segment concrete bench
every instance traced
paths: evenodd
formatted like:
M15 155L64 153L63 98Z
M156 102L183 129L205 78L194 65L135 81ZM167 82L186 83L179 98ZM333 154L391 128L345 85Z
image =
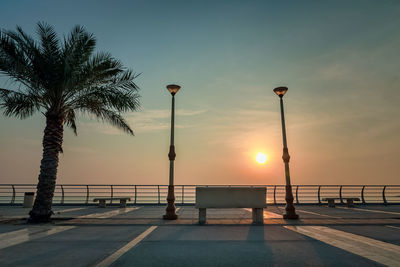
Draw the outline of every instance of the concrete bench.
M199 224L203 224L206 223L206 208L252 208L252 213L253 223L258 224L263 224L263 210L266 206L266 187L196 187L196 203L195 207L199 209Z
M126 202L131 200L131 198L129 197L117 197L109 198L103 197L105 198L97 198L93 199L93 202L99 202L99 207L105 208L106 206L106 201L109 200L120 200L120 208L125 208L126 206Z
M360 199L356 197L344 197L341 199L346 199L347 207L354 207L354 201L360 201ZM340 200L340 198L323 198L322 201L327 201L328 203L328 207L335 207L335 200Z

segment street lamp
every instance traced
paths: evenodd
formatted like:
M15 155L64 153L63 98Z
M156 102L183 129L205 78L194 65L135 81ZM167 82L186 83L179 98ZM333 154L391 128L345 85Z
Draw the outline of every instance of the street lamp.
M292 188L290 180L289 162L290 158L288 151L287 145L286 134L285 120L284 116L283 97L289 88L286 87L278 87L273 90L280 98L281 120L282 127L283 143L283 154L282 158L284 162L285 166L286 188L286 193L285 198L286 202L286 206L285 208L286 212L283 216L284 219L297 219L300 217L296 214L293 202L294 198L293 197Z
M175 105L175 94L180 90L180 86L173 84L171 84L166 87L172 96L171 120L171 132L170 147L168 156L170 161L169 180L168 192L167 199L168 205L167 203L166 214L162 217L167 220L173 220L177 219L176 210L175 203L174 205L175 200L174 189L174 161L176 156L174 142L174 127Z

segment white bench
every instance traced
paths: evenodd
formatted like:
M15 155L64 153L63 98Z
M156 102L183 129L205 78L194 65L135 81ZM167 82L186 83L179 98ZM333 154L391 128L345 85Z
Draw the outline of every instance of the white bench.
M263 224L263 210L266 206L266 187L196 187L196 203L195 207L199 209L199 224L203 224L206 223L206 208L252 208L252 213L253 223L258 224Z
M109 200L120 200L120 208L125 208L126 206L126 202L131 200L131 198L129 197L115 197L111 198L105 197L100 197L93 199L93 202L99 202L99 207L105 208L106 206L106 201Z

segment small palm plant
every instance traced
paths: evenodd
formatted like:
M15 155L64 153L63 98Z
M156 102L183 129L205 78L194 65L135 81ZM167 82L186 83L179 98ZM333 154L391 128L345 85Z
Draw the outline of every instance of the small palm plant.
M115 59L108 53L94 53L96 42L95 37L80 26L75 26L69 35L60 40L53 27L43 23L37 23L37 29L38 41L34 40L19 27L14 31L0 30L0 73L6 75L16 84L15 89L8 89L0 88L0 107L6 116L14 116L21 119L27 118L36 112L42 112L46 119L43 141L43 156L41 162L37 188L37 193L33 208L30 212L29 221L35 223L49 221L52 214L51 208L56 182L57 170L59 162L59 154L62 150L64 125L70 126L76 135L76 116L78 112L85 114L92 114L99 119L107 122L133 135L133 131L121 115L122 112L135 111L139 108L138 86L132 81L138 76L124 68L120 61Z

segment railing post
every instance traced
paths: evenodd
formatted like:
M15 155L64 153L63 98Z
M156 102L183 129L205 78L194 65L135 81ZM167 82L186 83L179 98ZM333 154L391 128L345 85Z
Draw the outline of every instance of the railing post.
M385 194L386 186L384 186L382 191L382 195L383 201L386 206L387 203L386 197Z
M134 203L136 206L137 200L137 187L136 184L134 189L135 191Z
M89 185L86 185L86 190L87 188L86 193L86 204L88 204L89 198Z
M12 185L12 190L13 192L10 204L14 204L15 202L16 194L15 187L16 186Z
M110 185L111 189L111 197L110 204L112 204L112 203L113 199L112 201L113 195L113 185Z
M182 204L184 204L184 185L182 185Z
M298 191L299 185L297 185L296 188L296 194L295 192L296 200L296 204L299 204L298 195Z
M160 204L160 187L158 184L157 188L158 186L158 204Z
M274 201L275 206L277 204L276 201L276 184L274 187L274 195L273 193Z
M59 185L61 186L62 197L61 195L61 200L60 204L64 204L64 190L63 185Z
M364 192L365 186L363 186L361 192L361 194L362 204L366 204L366 202L364 196Z
M318 204L321 204L321 200L320 193L321 186L319 186L318 189Z
M342 187L344 186L340 186L339 195L341 204L343 204L344 203L342 197Z

